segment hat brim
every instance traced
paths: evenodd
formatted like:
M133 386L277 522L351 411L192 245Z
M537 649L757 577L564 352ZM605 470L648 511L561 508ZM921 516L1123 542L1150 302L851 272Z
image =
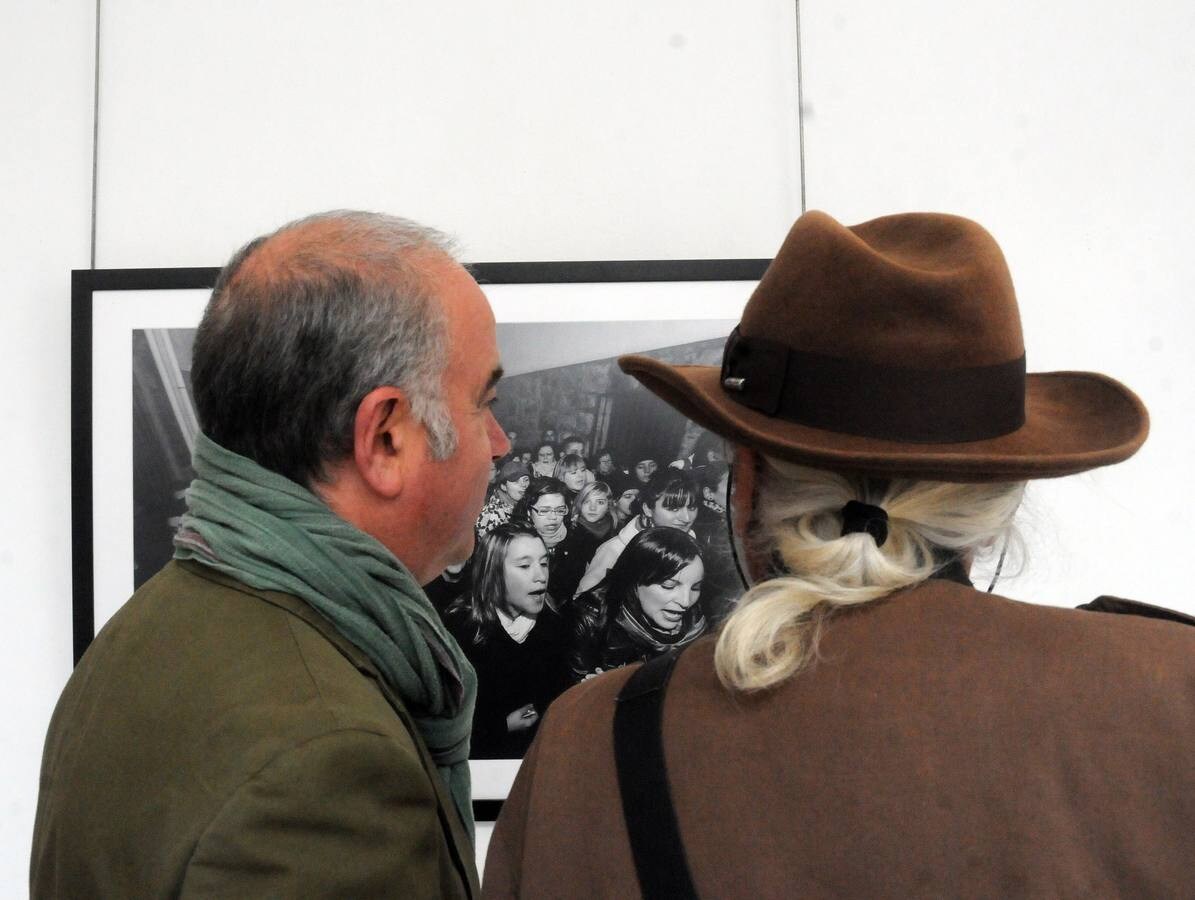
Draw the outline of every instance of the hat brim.
M1086 372L1035 373L1026 376L1026 422L1019 430L996 438L953 444L908 443L834 432L766 416L735 401L722 389L720 368L711 366L673 366L647 356L632 355L619 358L620 368L688 418L735 443L749 446L775 457L810 466L891 477L902 476L953 482L991 482L1060 477L1123 461L1139 448L1148 434L1148 414L1141 400L1127 387L1104 375Z

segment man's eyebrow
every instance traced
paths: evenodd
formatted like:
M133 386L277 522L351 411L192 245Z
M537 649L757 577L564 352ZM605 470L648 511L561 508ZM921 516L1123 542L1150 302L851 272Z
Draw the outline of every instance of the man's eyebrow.
M481 391L478 398L479 402L484 399L486 395L495 387L504 375L504 370L500 365L491 372L487 381Z

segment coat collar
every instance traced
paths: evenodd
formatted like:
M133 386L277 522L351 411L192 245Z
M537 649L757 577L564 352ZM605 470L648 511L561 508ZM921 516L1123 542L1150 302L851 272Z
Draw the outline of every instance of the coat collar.
M957 556L951 556L930 578L951 581L969 587L974 587L967 569Z

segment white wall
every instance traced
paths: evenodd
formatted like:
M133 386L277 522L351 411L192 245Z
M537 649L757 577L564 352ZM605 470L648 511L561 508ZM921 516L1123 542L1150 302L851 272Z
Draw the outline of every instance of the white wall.
M771 256L799 207L792 3L774 0L737 3L617 0L601 5L548 2L440 4L357 3L103 0L97 262L100 267L219 264L236 245L283 220L321 207L356 206L402 213L457 232L477 260L725 257ZM1182 250L1195 191L1183 167L1195 130L1191 108L1193 12L1175 0L1158 0L1128 9L1109 2L961 4L929 0L894 5L860 0L805 0L803 7L808 202L848 222L904 209L938 209L971 215L991 228L1006 250L1021 297L1031 369L1102 367L1138 389L1154 411L1154 436L1137 460L1109 471L1041 486L1032 527L1034 572L1008 590L1072 605L1104 590L1195 610L1177 575L1190 538L1180 515L1190 489L1162 472L1178 471L1192 445L1192 388L1182 354L1193 324L1186 295L1195 264ZM0 176L5 204L0 285L6 304L0 358L7 437L0 450L7 475L0 560L12 637L4 657L4 804L0 804L0 893L23 891L42 734L69 667L69 269L88 264L93 3L76 1L0 6Z
M101 123L99 266L217 265L238 242L311 210L342 207L382 208L450 229L463 237L473 261L770 255L773 241L799 208L794 14L788 3L673 0L585 4L538 0L505 3L419 4L217 0L200 4L105 0Z
M1195 313L1188 297L1195 282L1195 257L1189 250L1195 183L1190 174L1195 118L1190 98L1195 84L1195 7L1180 0L1154 0L1131 7L1103 2L1011 0L997 4L953 4L940 0L884 4L862 0L804 0L802 6L807 202L851 222L902 209L934 209L967 215L988 226L1004 249L1019 295L1030 371L1097 369L1119 378L1141 394L1152 414L1152 435L1139 455L1120 467L1033 486L1023 520L1030 547L1027 573L1002 585L1013 596L1072 606L1106 592L1195 612L1180 562L1189 551L1189 485L1173 475L1188 466L1195 443L1195 379L1190 378L1189 343L1195 336Z
M4 485L0 519L0 582L6 626L0 673L4 693L0 759L0 896L19 896L24 892L42 743L50 712L71 666L69 270L89 265L91 125L94 3L73 2L4 4L0 8L0 257L0 385L0 422L4 422L0 456Z

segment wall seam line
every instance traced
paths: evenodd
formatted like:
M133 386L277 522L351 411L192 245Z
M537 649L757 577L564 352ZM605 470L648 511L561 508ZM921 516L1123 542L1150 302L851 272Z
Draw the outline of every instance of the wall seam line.
M800 203L801 215L806 211L805 135L804 130L805 106L803 96L804 83L802 61L801 6L800 0L794 0L796 36L797 100L798 98L797 113L799 151Z
M100 83L100 26L101 0L96 0L95 11L95 34L93 88L93 132L91 192L90 253L90 269L96 269L97 225L98 187L99 111Z

